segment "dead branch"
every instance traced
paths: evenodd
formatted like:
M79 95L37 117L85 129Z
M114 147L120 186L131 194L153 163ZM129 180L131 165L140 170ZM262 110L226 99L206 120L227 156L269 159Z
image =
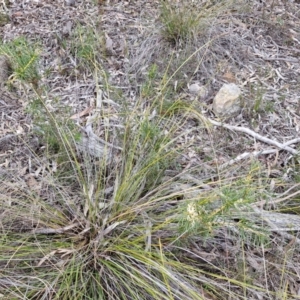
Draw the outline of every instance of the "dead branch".
M288 146L290 143L288 142L283 144L279 142L273 140L263 136L253 131L248 128L235 126L230 125L219 122L209 119L207 120L213 125L226 128L230 130L241 132L245 133L255 138L256 139L268 144L275 146L283 150L285 150L295 155L299 154L300 153L296 150Z

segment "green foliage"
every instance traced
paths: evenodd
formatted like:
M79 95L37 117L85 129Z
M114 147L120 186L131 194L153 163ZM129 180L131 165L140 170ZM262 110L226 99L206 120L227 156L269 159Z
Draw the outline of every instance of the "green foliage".
M42 98L37 95L37 98L31 101L26 108L27 113L31 114L34 122L34 132L39 138L40 143L44 145L45 153L49 158L56 162L59 167L59 172L55 175L60 176L66 176L74 173L72 165L72 160L77 158L73 156L72 152L75 148L75 142L80 140L81 136L73 120L69 119L70 111L68 108L57 103L53 102L53 106L55 106L55 115L50 111Z
M16 79L30 83L37 87L40 76L39 75L37 66L39 57L39 45L31 43L24 38L20 37L12 41L5 44L0 45L0 54L7 56L9 59L13 73L12 80Z
M231 184L222 186L219 192L204 194L195 199L187 199L186 203L182 206L183 211L180 220L180 233L188 237L196 234L208 237L217 229L225 226L237 228L241 239L251 240L251 244L260 243L267 240L267 234L259 229L260 228L242 214L241 211L247 211L251 212L250 204L255 202L258 197L263 197L263 192L261 192L261 187L258 186L256 180L256 176L259 170L257 166L254 164L248 175L238 179L234 180Z
M143 85L141 91L141 96L146 98L149 97L154 96L157 91L157 82L156 82L158 75L158 68L156 64L152 64L154 65L151 65L148 71L147 78L146 82Z
M161 103L159 111L162 116L168 117L172 116L176 114L183 114L188 111L192 111L193 109L192 105L180 99L178 99L174 101L169 100L165 100Z
M38 97L30 103L26 109L29 114L33 115L35 127L37 131L36 133L39 134L43 141L48 147L48 149L52 149L52 150L60 148L61 138L59 134L57 134L57 129L62 130L63 128L67 129L69 138L76 140L80 140L80 134L76 131L76 127L73 121L65 117L70 115L70 109L63 105L56 104L55 110L57 111L55 118L53 118L53 113L49 112L43 100Z
M81 67L88 67L92 70L94 70L96 66L97 56L97 52L99 52L101 44L100 38L96 33L93 28L85 26L78 24L75 29L72 35L71 48L71 52L75 57L75 58L79 60Z

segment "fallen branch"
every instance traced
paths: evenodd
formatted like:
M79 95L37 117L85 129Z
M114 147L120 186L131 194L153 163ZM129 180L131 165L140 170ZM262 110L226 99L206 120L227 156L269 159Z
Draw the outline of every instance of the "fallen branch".
M245 133L255 138L256 139L268 144L275 146L283 150L285 150L295 155L299 154L299 152L293 148L289 147L289 142L283 144L263 136L247 128L229 125L209 119L207 120L213 125L226 128L230 130L241 132ZM299 141L298 139L294 139L293 142L295 141Z

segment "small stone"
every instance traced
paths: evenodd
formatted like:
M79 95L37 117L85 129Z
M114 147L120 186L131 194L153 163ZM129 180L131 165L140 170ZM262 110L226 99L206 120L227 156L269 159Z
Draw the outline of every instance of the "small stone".
M231 84L224 84L219 91L215 97L213 101L213 110L218 116L227 117L236 115L240 110L241 108L240 96L241 92L240 88L235 84L233 83L229 83Z
M204 98L207 94L207 89L203 86L202 86L197 83L194 83L188 86L188 88L190 93L197 96L201 98Z

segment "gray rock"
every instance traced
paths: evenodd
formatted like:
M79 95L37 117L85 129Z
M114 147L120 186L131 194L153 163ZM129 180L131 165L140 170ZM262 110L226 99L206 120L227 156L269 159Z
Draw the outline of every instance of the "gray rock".
M241 91L239 87L235 84L233 83L229 83L231 84L224 84L215 97L213 101L213 111L214 111L216 115L223 117L228 117L236 115L240 110L241 108L241 104L240 97Z

